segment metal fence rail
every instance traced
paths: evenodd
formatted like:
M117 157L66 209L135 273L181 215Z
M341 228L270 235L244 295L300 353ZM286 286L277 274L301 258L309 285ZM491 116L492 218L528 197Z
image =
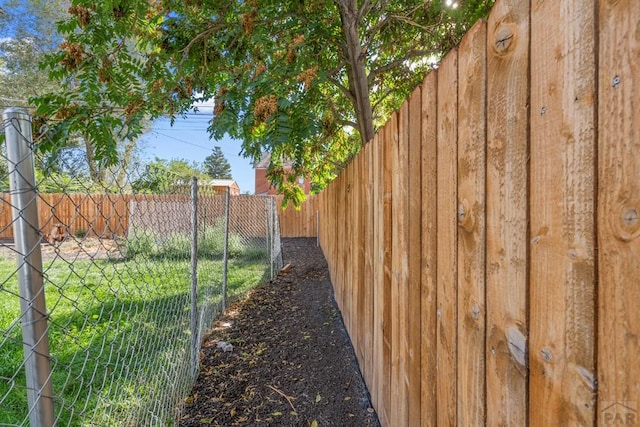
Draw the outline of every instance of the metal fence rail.
M0 188L5 193L0 200L0 214L11 211L11 220L0 223L0 236L12 228L13 239L0 241L0 425L18 426L143 425L173 425L197 374L200 345L211 323L229 301L271 277L282 265L276 203L269 197L232 197L215 195L204 186L165 175L151 195L139 193L140 183L154 176L153 171L126 165L104 171L97 180L60 155L53 160L33 151L30 117L20 110L7 110L3 116L4 143L0 145ZM43 193L48 188L56 188L54 197Z

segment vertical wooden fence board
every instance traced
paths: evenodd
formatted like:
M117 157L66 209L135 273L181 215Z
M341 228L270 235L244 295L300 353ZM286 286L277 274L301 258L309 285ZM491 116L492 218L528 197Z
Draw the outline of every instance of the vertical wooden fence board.
M357 286L355 285L358 273L355 268L358 248L358 244L355 240L355 235L354 231L358 228L354 226L354 219L357 213L357 189L358 185L356 185L357 158L348 166L349 190L347 195L348 205L348 213L345 217L345 234L348 245L348 260L345 265L345 272L347 276L344 284L345 288L345 301L348 307L348 328L353 342L356 347L358 342L357 319Z
M486 396L488 425L525 425L527 417L527 213L528 112L529 32L529 1L503 0L496 2L489 16L487 40L487 141L486 230L487 242L486 257L487 353Z
M352 342L357 346L357 332L353 326L355 320L354 305L354 291L353 280L355 272L353 267L354 261L354 255L356 251L355 244L353 237L354 232L353 219L354 201L355 197L354 184L354 177L355 159L349 163L345 170L348 184L345 196L345 201L347 208L345 216L343 234L346 245L346 256L343 268L345 276L343 284L344 313L348 332Z
M458 399L465 404L458 406L458 425L483 425L485 421L485 327L486 315L485 292L485 207L486 87L486 22L482 20L477 22L462 40L458 54L458 156L457 160L458 188L458 233L457 237L458 265L458 313L457 317L458 333L457 363L458 367Z
M392 160L394 149L394 136L397 132L397 114L392 114L384 129L383 160L383 201L384 205L383 220L384 275L383 292L383 362L384 368L382 378L382 396L383 400L382 411L382 423L386 426L392 426L394 421L390 418L391 404L391 358L392 336L392 309L391 287L392 281L392 255L394 251L392 244L393 236L392 221L393 177L395 173Z
M308 196L308 200L312 203L310 209L307 209L308 215L308 219L305 223L307 226L306 232L303 237L317 237L318 223L317 225L319 211L318 204L317 196L313 195L312 196Z
M334 208L335 210L335 226L334 247L335 263L334 272L335 276L334 285L334 295L339 308L342 311L343 304L342 291L343 278L342 273L344 244L341 240L343 236L344 212L344 199L343 195L344 191L344 184L345 178L343 174L340 174L334 182L335 186Z
M436 189L437 173L436 143L437 139L437 71L432 71L425 79L422 86L422 148L421 152L422 198L422 263L421 267L422 281L421 312L421 426L436 427L437 417L437 387L437 308L436 304L437 290L437 273L436 269L437 255L437 193Z
M9 193L2 193L1 196L2 200L0 203L0 239L13 239L13 231L11 209L11 199Z
M437 336L437 413L439 426L457 426L457 367L456 363L457 347L457 270L456 266L457 254L457 190L457 100L458 84L457 80L458 58L458 51L453 49L442 61L438 74L437 160L438 165L437 186L437 222L438 226L437 243L437 313L438 317Z
M530 373L529 418L531 425L592 425L594 421L595 376L594 367L594 313L595 263L594 259L595 121L595 51L594 6L593 2L546 2L532 3L531 24L531 62L530 215Z
M486 270L487 335L486 400L488 425L526 426L527 408L527 250L528 115L529 5L529 0L498 0L494 6L488 20L487 52L487 134L486 211Z
M364 258L365 262L364 283L364 298L363 303L364 307L363 334L363 346L365 353L364 368L364 376L366 384L371 388L373 369L373 302L374 290L373 277L374 279L373 268L374 262L373 257L374 227L373 191L373 151L375 148L372 140L365 148L364 173L363 180L365 193L364 194L364 215L366 218L364 222Z
M599 168L598 197L598 267L599 279L598 298L598 414L601 425L611 424L612 418L618 415L626 417L625 406L631 410L627 412L639 423L640 397L640 313L638 306L640 296L640 2L630 0L615 2L599 2L599 63L598 164Z
M383 190L381 164L382 157L381 130L374 137L373 143L373 213L374 217L373 246L373 300L373 318L372 333L373 363L372 381L369 385L369 389L375 409L379 413L382 406L381 392L382 372L384 368L382 355L383 341L383 318L384 302L383 298L384 268L384 250L383 245L384 225L382 221L383 217Z
M406 355L407 363L406 376L407 386L408 426L419 426L421 422L421 298L422 227L421 212L422 197L421 174L421 157L422 133L421 129L422 113L421 105L422 101L422 90L419 86L412 94L409 101L408 132L408 161L407 166L408 188L408 225L407 229L408 237L408 261L407 306L405 310L407 318L407 342Z
M339 251L342 253L340 269L340 274L341 306L342 315L348 332L351 334L350 322L351 318L350 313L351 307L348 283L350 283L350 271L349 267L351 260L351 243L349 238L351 234L349 218L351 207L351 165L348 165L344 172L343 179L343 188L341 192L342 200L341 230L338 236Z
M395 425L402 426L407 424L408 409L406 400L407 394L405 378L406 372L406 352L407 348L406 334L407 278L408 274L407 261L407 228L408 214L407 210L408 182L407 166L408 156L407 129L408 125L408 105L405 100L399 111L397 126L392 133L393 152L391 157L394 171L393 180L392 230L393 236L391 305L392 339L392 364L391 417Z
M362 179L362 166L364 146L354 160L353 181L352 192L353 190L353 210L351 216L353 227L352 240L353 238L353 263L350 267L353 271L353 280L352 285L354 290L353 294L353 318L351 325L355 333L355 348L358 361L361 367L364 365L364 348L362 342L366 331L363 330L363 322L364 318L363 305L363 278L364 266L362 232L363 221L361 215L363 214L362 205L362 192L366 184Z

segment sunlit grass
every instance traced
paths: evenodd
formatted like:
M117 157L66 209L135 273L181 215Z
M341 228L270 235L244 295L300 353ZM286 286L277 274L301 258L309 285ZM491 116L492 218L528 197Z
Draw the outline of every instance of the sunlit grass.
M188 393L193 379L191 339L191 268L183 239L171 242L179 249L177 257L140 252L121 260L79 260L69 263L60 258L45 263L44 269L47 310L50 315L49 339L52 358L53 384L57 425L129 425L172 424L181 398ZM28 414L20 321L20 309L15 261L0 260L0 408L0 424L28 425ZM270 272L265 250L248 248L246 252L239 251L229 262L228 290L230 298L243 293L265 280ZM208 319L219 309L222 275L222 260L204 256L198 260L198 304L201 318ZM210 325L200 325L199 335Z

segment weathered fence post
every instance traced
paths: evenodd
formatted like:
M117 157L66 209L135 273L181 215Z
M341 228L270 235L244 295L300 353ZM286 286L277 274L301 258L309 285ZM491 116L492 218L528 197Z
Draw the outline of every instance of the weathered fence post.
M192 222L191 251L191 317L190 321L191 325L191 355L192 369L197 372L199 355L198 310L197 304L198 294L198 247L197 243L198 239L198 185L196 176L191 178L191 200L192 204L191 221Z
M55 422L48 336L48 326L42 270L41 239L38 220L37 199L33 153L31 148L32 142L31 117L21 109L9 108L4 111L3 118L5 129L15 247L17 258L22 331L29 416L31 426L46 427L53 426Z
M271 212L271 203L274 197L266 197L265 218L266 222L265 227L265 232L267 240L267 246L269 249L270 271L270 279L274 279L273 256L273 232Z
M225 197L225 228L224 241L223 264L223 272L222 295L222 310L224 314L227 308L227 289L228 267L228 260L229 252L228 254L229 244L229 233L230 211L230 188L226 186Z
M282 256L280 244L281 241L280 236L280 229L278 215L278 206L274 197L272 197L270 206L271 210L271 214L270 216L272 224L270 234L271 238L271 242L270 246L272 270L271 279L275 279L274 278L282 267Z

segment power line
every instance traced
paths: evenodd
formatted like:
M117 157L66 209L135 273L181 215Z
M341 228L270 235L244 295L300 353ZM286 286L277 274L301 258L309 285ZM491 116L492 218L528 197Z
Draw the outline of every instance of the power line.
M213 147L207 147L193 143L188 141L158 132L155 130L151 132L148 134L153 134L162 136L176 141L179 142L209 151L213 151ZM223 154L239 158L243 158L242 156L225 152L222 152Z

